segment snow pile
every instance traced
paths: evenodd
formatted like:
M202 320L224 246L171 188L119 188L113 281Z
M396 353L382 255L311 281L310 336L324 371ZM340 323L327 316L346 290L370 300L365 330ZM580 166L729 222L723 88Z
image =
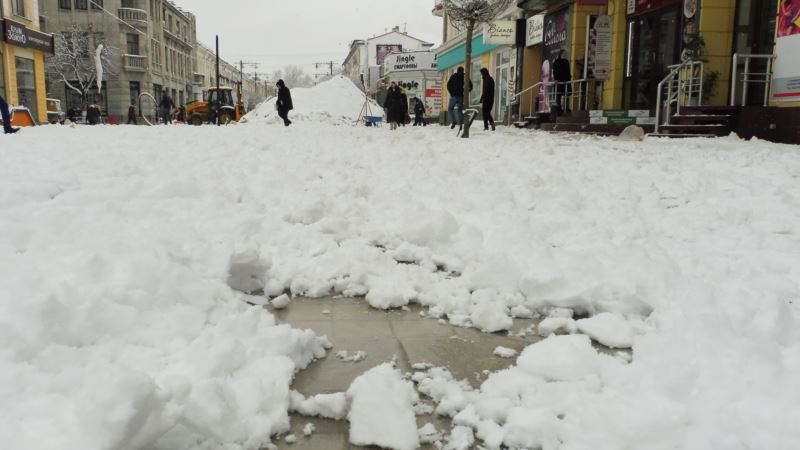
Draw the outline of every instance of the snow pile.
M290 88L294 107L289 116L293 122L305 122L324 123L339 125L350 125L355 124L365 103L365 94L351 80L343 76L336 76L311 88ZM243 122L254 123L282 124L282 120L278 117L275 104L277 99L271 98L258 105L255 109L244 116ZM383 108L373 100L369 100L371 116L384 117Z
M442 374L419 384L435 400L437 413L460 417L479 442L496 442L508 435L496 427L530 422L545 431L533 438L508 428L510 442L527 445L551 440L550 430L566 448L766 448L797 448L800 414L800 242L800 154L796 147L733 139L620 141L616 139L523 132L481 133L466 142L437 127L388 131L300 122L290 127L68 127L28 129L3 142L0 188L0 420L13 426L0 429L0 448L188 449L192 440L252 447L269 433L285 429L290 374L321 353L326 341L273 323L271 315L245 306L251 298L227 286L231 274L261 283L266 296L368 296L379 307L423 306L426 316L459 325L502 331L514 316L540 314L563 322L541 332L586 334L552 337L527 354L563 349L566 354L533 366L522 353L515 368L492 375L477 392ZM594 355L584 336L615 346L631 345L632 360Z
M311 417L320 417L339 420L344 419L347 413L347 401L345 393L320 394L306 398L300 393L296 391L292 391L290 395L290 411Z
M372 445L395 450L413 450L419 447L419 438L413 406L418 399L413 386L410 382L403 380L401 372L393 367L389 362L373 368L355 379L346 394L351 401L351 407L347 417L350 424L350 443L357 445Z

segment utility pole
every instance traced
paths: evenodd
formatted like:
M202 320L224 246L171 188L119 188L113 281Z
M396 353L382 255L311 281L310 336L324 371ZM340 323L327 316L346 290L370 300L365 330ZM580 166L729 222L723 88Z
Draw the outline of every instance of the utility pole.
M313 65L315 65L315 69L318 69L320 65L321 66L329 66L329 73L327 74L315 74L315 77L326 76L326 75L333 76L334 74L334 68L335 62L331 60L332 61L322 62L318 62Z
M243 90L244 88L243 79L245 65L249 68L252 67L252 68L257 70L259 66L259 63L255 62L245 62L241 60L239 61L240 71L240 84Z

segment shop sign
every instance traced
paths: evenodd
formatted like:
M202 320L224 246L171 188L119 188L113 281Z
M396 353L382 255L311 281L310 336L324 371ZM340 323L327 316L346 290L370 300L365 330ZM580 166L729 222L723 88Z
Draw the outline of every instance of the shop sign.
M627 0L627 15L632 16L660 9L664 7L682 3L683 0Z
M29 48L42 51L48 54L54 54L54 40L53 35L33 30L28 28L24 25L10 20L4 20L2 24L3 36L3 40L10 44L18 47Z
M800 5L796 2L788 3L780 2L778 7L777 28L776 57L771 96L774 102L800 101Z
M611 68L612 32L613 18L609 15L589 16L589 32L587 38L587 78L602 80L609 80Z
M544 19L544 14L539 14L529 18L527 21L526 45L528 47L542 43L543 39Z
M483 39L485 45L514 45L516 42L516 21L511 21L500 20L490 22L484 26Z
M436 58L434 53L429 51L417 52L393 53L386 57L385 66L385 73L401 72L427 70L437 70Z
M427 80L425 86L425 93L426 115L436 117L440 114L442 106L442 84L441 80Z

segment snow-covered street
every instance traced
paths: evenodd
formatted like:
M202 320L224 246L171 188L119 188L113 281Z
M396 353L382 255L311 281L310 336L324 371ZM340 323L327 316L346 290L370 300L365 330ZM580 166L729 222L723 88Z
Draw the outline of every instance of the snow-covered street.
M4 449L171 450L208 449L259 450L289 429L293 376L318 358L335 358L336 341L280 323L262 304L285 293L292 297L362 297L374 308L387 309L419 304L430 319L489 332L506 332L516 318L543 318L537 333L553 335L522 350L512 368L491 375L478 389L457 381L443 367L420 367L410 379L389 365L363 367L364 374L331 406L350 417L352 443L415 449L424 433L408 435L418 395L435 404L437 413L455 418L439 441L455 450L474 444L490 449L787 449L800 447L800 172L799 147L733 138L635 141L512 130L477 132L467 142L444 127L374 129L298 120L290 127L254 122L228 127L36 127L2 140L0 178L0 447ZM248 296L228 286L239 275L264 295ZM632 348L632 357L597 352L591 341L613 348ZM370 441L375 418L386 417L383 442ZM381 404L381 386L397 395ZM332 405L309 403L312 414Z

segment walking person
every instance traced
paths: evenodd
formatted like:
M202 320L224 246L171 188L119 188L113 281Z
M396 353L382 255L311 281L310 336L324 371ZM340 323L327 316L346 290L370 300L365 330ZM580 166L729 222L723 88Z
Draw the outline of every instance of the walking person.
M162 116L165 125L168 124L172 124L172 111L175 107L175 104L173 100L169 95L168 91L165 89L163 93L162 98L160 104Z
M127 124L130 125L130 124L137 125L136 109L134 105L133 104L129 106L128 113L128 119Z
M492 131L495 131L495 123L492 114L495 96L495 80L490 76L489 72L486 68L482 68L480 71L482 79L482 95L479 102L482 104L482 113L484 124L484 130L488 130L491 124Z
M553 77L556 83L556 104L560 113L566 110L568 114L570 111L568 101L565 101L565 105L562 105L562 99L570 94L570 90L568 84L571 80L571 71L569 62L565 57L565 51L561 50L558 57L554 62L552 67Z
M283 120L285 127L291 125L292 123L288 118L288 114L293 108L293 104L290 91L281 78L276 84L278 88L278 95L276 105L279 117Z
M463 67L458 67L457 71L449 79L447 85L447 89L450 96L448 110L451 121L451 130L458 124L459 128L463 127L464 96L465 80L465 73ZM469 81L470 91L472 91L473 87L471 80Z
M415 100L414 112L415 116L415 120L413 126L427 126L424 120L425 106L424 102L418 97L416 97Z
M18 132L19 128L12 127L10 114L9 107L7 103L4 98L0 94L0 114L2 118L3 122L4 134L12 134Z
M387 91L385 100L383 105L386 111L387 122L390 124L390 130L396 130L399 124L403 119L403 114L401 90L394 81L392 81Z

